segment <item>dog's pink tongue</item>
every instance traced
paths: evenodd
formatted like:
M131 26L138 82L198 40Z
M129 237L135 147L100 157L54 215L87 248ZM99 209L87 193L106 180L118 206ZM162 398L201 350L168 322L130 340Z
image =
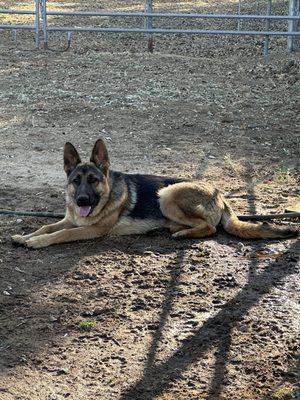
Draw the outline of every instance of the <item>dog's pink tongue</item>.
M80 217L87 217L89 215L91 208L91 206L81 206L83 207L79 207L79 213Z

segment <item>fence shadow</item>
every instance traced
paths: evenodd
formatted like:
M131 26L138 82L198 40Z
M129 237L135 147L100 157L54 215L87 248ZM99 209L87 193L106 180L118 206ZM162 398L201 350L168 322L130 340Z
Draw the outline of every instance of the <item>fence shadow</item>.
M103 238L87 241L80 246L70 245L53 246L48 248L35 251L22 248L13 248L12 245L8 246L6 264L0 271L0 322L1 326L0 333L0 373L5 374L7 370L16 367L26 356L39 353L47 343L53 343L61 333L62 326L57 329L48 329L47 322L51 314L62 315L66 306L70 308L69 312L78 315L78 309L72 307L72 298L64 298L65 292L56 292L55 287L79 271L85 271L81 264L86 257L100 257L113 250L116 254L121 253L130 258L141 254L150 249L165 254L174 253L174 242L162 233L155 233L144 237L142 242L139 236L129 236L125 238ZM1 294L5 292L8 282L13 282L15 292L7 296ZM49 295L49 287L53 294L51 302L43 301L43 297ZM15 283L21 276L25 283L16 288ZM109 312L117 318L118 311L113 309ZM83 304L87 299L89 292L87 292L81 300ZM179 252L178 261L172 261L180 266L181 257ZM100 300L99 305L105 311L105 306ZM175 267L172 283L176 281ZM157 241L157 236L161 236L161 240ZM97 278L101 281L102 274Z
M218 344L218 350L216 354L215 368L214 373L209 391L208 400L214 400L220 396L222 391L223 385L226 378L226 368L228 360L231 342L231 334L232 326L227 326L226 332ZM249 161L246 165L244 176L244 180L247 193L248 209L248 213L255 215L257 212L256 207L255 186L252 179L253 171L253 166ZM249 272L248 281L255 280L258 264L259 266L259 259L255 257L257 250L262 251L264 247L264 243L260 242L258 244L254 242L252 245L252 254L250 255Z
M300 241L296 241L281 257L268 265L262 273L258 274L257 269L260 261L255 252L263 250L264 242L257 243L253 242L250 257L248 282L238 294L224 305L220 311L214 317L210 318L186 341L177 350L168 360L159 364L154 364L155 354L158 347L164 325L173 303L174 290L176 286L176 278L173 274L171 283L162 306L162 310L157 330L153 337L143 375L141 379L132 387L122 395L121 400L130 400L137 399L150 400L167 390L171 383L180 379L187 368L201 358L210 347L217 346L214 372L208 394L207 400L216 400L221 394L226 375L226 369L231 342L231 330L259 300L286 277L294 272L297 264L296 258L290 257L290 253L296 251L300 248ZM247 187L249 212L256 213L255 198L255 188L251 177L253 168L248 163L244 178ZM264 287L263 294L251 289L260 285ZM182 255L179 256L182 262Z
M132 387L120 397L123 400L128 400L137 399L150 400L167 390L171 383L175 380L179 380L186 369L192 364L197 361L204 355L207 350L213 346L218 345L219 349L216 362L217 366L214 376L211 390L210 391L210 399L216 399L217 394L221 391L223 379L225 374L226 355L230 346L230 332L234 325L241 320L250 309L255 306L262 296L270 292L272 288L276 287L285 277L295 272L297 262L294 257L290 257L289 253L299 249L300 241L298 240L290 246L287 252L283 254L280 258L269 264L261 274L251 274L248 282L238 294L233 298L213 317L208 319L189 339L185 341L171 357L166 361L157 365L148 362L142 378ZM264 294L251 290L252 286L263 285L264 289ZM152 348L158 347L153 344ZM254 261L257 265L258 260ZM151 352L151 360L153 356Z

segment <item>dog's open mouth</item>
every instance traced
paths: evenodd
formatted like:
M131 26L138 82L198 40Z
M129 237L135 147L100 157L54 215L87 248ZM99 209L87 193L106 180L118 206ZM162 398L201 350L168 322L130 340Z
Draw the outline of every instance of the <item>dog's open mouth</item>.
M92 208L91 206L80 206L79 209L79 213L80 217L85 217L89 216L90 212L91 214Z

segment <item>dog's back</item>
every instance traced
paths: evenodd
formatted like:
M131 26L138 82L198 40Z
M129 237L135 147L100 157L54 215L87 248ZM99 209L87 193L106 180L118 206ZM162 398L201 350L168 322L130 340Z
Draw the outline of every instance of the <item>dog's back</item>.
M160 209L158 198L158 191L162 188L183 181L183 179L179 179L159 176L152 175L130 174L124 174L124 178L129 190L129 201L130 211L128 215L133 218L138 219L153 218L160 219L164 217Z

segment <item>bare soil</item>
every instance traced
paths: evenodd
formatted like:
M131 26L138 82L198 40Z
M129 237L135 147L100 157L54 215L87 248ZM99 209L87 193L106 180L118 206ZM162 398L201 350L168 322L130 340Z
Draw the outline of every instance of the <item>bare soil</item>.
M208 240L173 241L167 232L155 232L150 235L103 239L57 246L34 251L12 247L10 236L15 233L27 233L50 221L46 219L0 216L0 400L103 400L107 399L130 400L256 400L299 399L299 333L300 329L299 280L299 244L298 240L278 241L241 241L222 232ZM65 178L62 168L62 147L68 140L79 148L83 157L88 157L95 140L100 136L106 139L110 152L112 168L126 172L152 173L205 179L224 191L239 214L281 212L299 199L300 53L287 54L284 39L272 39L269 62L262 58L262 39L167 36L157 36L155 53L147 54L147 37L130 35L76 35L69 52L53 51L65 48L65 36L59 34L50 36L50 51L35 51L32 33L18 33L17 43L13 42L8 32L0 32L0 209L63 211ZM237 3L192 1L175 11L231 12ZM122 2L100 2L103 9L142 9L140 3L128 2L121 8ZM52 2L53 8L76 9L84 8L77 2ZM84 9L100 8L95 2L85 1ZM165 2L160 2L160 9L175 9ZM245 2L245 11L254 12L250 2ZM66 20L50 21L71 24ZM1 8L10 2L0 2Z

